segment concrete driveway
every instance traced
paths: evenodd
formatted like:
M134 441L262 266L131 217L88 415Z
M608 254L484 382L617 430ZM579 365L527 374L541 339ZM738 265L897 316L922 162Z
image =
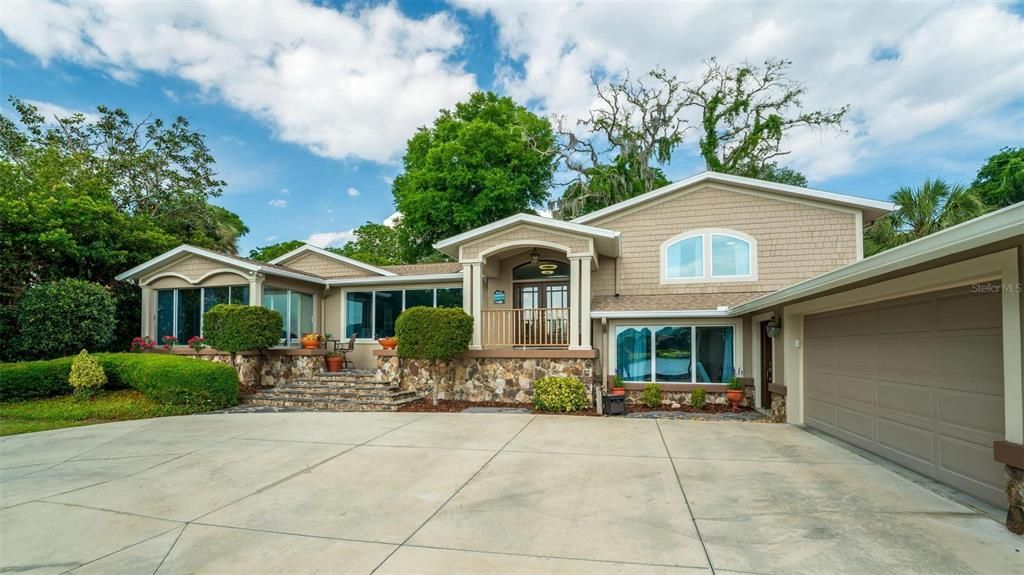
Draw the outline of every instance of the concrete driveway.
M1024 573L1024 542L996 522L812 434L784 425L495 414L270 413L204 415L118 423L9 437L0 441L0 572L25 573L440 573L711 573L902 573Z

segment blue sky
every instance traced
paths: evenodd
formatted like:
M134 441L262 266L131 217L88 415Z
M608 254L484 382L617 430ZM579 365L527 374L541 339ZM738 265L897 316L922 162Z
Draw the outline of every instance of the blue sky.
M1024 18L1020 3L832 4L759 3L712 4L439 2L328 4L283 0L264 4L221 3L68 5L45 2L6 4L0 22L0 85L3 93L38 103L43 111L92 110L99 104L124 108L135 117L185 115L206 137L229 188L217 202L240 214L253 231L241 241L242 251L285 239L308 239L321 245L343 243L352 229L366 221L383 221L394 212L389 182L399 171L404 141L420 126L476 88L510 95L539 113L580 117L591 105L589 74L639 73L660 65L684 78L694 78L706 58L716 56L726 64L779 56L793 60L792 76L807 85L806 107L853 106L846 134L799 133L788 143L793 152L784 162L806 173L816 188L880 199L899 186L917 184L931 176L969 183L979 164L1002 146L1024 144ZM672 180L694 174L703 168L691 141L683 145L666 171ZM0 113L12 113L5 102Z

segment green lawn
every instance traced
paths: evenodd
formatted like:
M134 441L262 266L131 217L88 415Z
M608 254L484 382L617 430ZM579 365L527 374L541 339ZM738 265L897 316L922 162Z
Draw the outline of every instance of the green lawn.
M116 421L189 414L197 411L193 407L161 404L147 398L138 391L125 390L121 391L102 392L92 399L79 399L72 396L4 403L0 403L0 436Z

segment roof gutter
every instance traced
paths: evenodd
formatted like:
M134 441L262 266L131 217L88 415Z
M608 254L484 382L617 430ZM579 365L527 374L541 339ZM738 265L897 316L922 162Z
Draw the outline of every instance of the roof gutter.
M663 310L641 311L625 310L627 311L591 311L591 317L597 319L651 319L703 318L712 317L731 317L730 309L717 309L715 310Z
M464 275L460 272L456 273L414 275L396 276L373 278L354 278L332 279L325 280L328 286L341 286L384 285L438 282L461 282Z

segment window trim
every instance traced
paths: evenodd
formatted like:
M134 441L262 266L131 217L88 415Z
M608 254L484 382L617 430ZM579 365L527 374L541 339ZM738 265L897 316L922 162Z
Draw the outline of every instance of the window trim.
M177 337L178 329L178 292L182 290L194 290L198 289L200 292L200 337L204 337L205 307L205 293L207 289L220 288L228 288L228 303L231 303L231 292L232 288L250 288L249 284L230 284L223 286L207 286L163 288L157 288L153 290L154 312L156 321L153 321L152 333L151 337L155 340L160 337L158 333L159 303L159 292L170 292L173 294L172 301L172 330ZM186 346L187 342L177 341L175 346Z
M731 321L717 322L694 321L685 323L669 322L645 321L642 317L632 320L625 320L611 324L609 331L609 357L608 374L618 375L618 333L620 329L636 328L640 329L645 328L651 331L651 357L650 361L651 377L650 381L624 380L624 384L634 384L643 385L655 382L663 387L674 385L696 385L701 386L724 385L728 382L697 382L697 371L691 368L691 381L660 381L656 379L657 331L665 327L682 328L689 328L691 332L691 359L695 362L697 353L697 328L718 327L728 327L732 329L733 339L733 366L737 376L742 377L743 370L742 365L743 350L742 345L743 332L741 323Z
M344 290L341 302L341 327L345 339L352 337L349 333L348 298L350 293L370 293L371 338L356 337L356 343L373 343L377 334L376 323L376 292L402 291L402 312L406 311L406 291L413 291L429 290L433 291L432 307L438 307L438 290L462 290L462 285L442 285L426 287L396 287L382 286L380 290L373 287L366 289L348 289Z
M701 228L686 231L669 238L661 244L660 249L661 284L727 283L732 282L748 282L757 281L758 277L757 260L757 241L754 237L739 231L725 228ZM712 236L724 236L746 242L749 247L750 273L743 275L714 275L713 268ZM698 236L702 237L702 255L703 275L694 277L671 277L668 273L669 264L668 251L670 247L677 243Z

